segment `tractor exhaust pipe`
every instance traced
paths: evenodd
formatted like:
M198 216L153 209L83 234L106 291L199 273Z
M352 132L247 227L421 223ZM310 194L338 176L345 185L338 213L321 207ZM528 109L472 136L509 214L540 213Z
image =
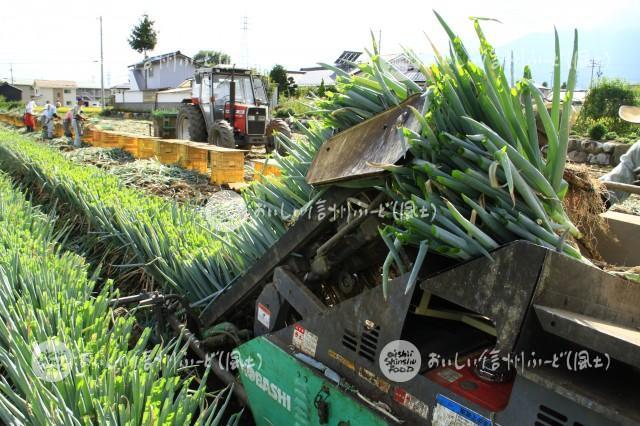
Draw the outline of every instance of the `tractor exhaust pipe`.
M235 129L235 113L236 109L235 108L236 94L235 69L235 64L231 71L231 80L229 90L230 114L230 123L232 128Z

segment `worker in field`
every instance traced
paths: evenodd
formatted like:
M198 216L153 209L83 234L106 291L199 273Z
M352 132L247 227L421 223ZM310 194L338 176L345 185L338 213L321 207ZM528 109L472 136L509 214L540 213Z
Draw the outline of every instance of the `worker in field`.
M82 110L84 106L83 98L77 97L77 103L71 111L71 126L73 130L74 134L74 147L79 148L82 144L82 124L85 118L82 114Z
M35 98L36 97L32 96L30 101L26 104L24 116L23 120L26 127L26 132L33 132L35 127L35 111L36 105Z
M636 141L627 152L620 157L620 163L610 172L599 178L603 181L617 182L632 185L640 185L640 141ZM632 123L640 124L640 107L622 106L619 110L619 115L622 120ZM622 202L628 198L630 194L628 192L616 191L608 191L605 197L607 198L605 201L608 207L616 203Z
M53 105L47 100L42 114L43 136L44 139L53 139L54 127L54 119L58 117L57 114L57 108Z

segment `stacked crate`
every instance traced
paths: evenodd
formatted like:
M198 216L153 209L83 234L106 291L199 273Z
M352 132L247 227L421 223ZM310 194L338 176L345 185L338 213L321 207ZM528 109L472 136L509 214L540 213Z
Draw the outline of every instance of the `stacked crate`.
M180 165L186 169L198 171L200 173L207 174L208 170L209 152L208 145L194 142L185 141L181 143L182 155L182 160Z
M244 157L246 151L219 147L210 147L211 165L211 183L218 184L240 182L244 182Z
M125 151L136 157L138 156L138 147L139 145L138 140L138 136L136 135L126 133L122 133L120 140L120 148Z
M59 138L64 136L64 130L63 126L61 122L55 122L54 125L54 130L53 134L55 138Z
M119 148L121 145L121 135L115 132L107 131L101 131L100 140L100 146L106 148Z
M268 176L281 176L281 169L276 160L272 159L255 159L252 160L254 172L254 179L260 181L263 177Z
M152 158L156 156L156 147L159 143L158 139L153 137L143 136L137 136L137 152L136 157L140 159L148 159Z
M183 153L182 146L183 141L179 140L157 140L156 146L155 155L161 163L166 164L178 164L181 162Z
M102 142L103 132L99 130L95 129L92 129L91 134L91 144L96 147L102 147Z

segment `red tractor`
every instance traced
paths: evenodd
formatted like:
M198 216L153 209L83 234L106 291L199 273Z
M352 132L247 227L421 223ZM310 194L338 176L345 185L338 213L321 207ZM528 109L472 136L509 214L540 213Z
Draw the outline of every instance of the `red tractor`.
M239 69L229 66L219 65L211 68L201 68L196 71L192 88L192 98L184 100L177 117L176 132L178 138L199 142L206 142L225 148L246 147L250 145L263 144L270 153L274 148L274 133L279 132L287 136L291 136L290 128L284 120L277 118L271 119L268 99L262 79L254 74L248 69Z

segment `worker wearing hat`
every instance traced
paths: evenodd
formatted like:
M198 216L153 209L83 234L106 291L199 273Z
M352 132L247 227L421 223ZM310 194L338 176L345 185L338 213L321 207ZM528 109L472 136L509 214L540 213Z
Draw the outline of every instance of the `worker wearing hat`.
M615 182L632 185L638 185L640 182L640 141L636 141L626 153L621 156L619 164L610 172L604 175L600 178L602 181ZM640 124L640 107L626 106L621 106L619 110L619 115L621 119L631 123ZM609 191L607 195L608 197L607 204L611 205L617 203L622 202L629 197L629 193L620 191Z
M54 131L54 119L58 117L57 112L57 108L53 105L52 105L48 99L42 112L42 118L41 116L43 126L42 130L43 134L43 139L52 139Z
M33 132L35 127L35 109L36 107L35 96L31 96L31 100L26 104L25 109L24 118L23 120L26 127L26 132Z
M71 111L71 115L70 119L74 134L74 141L73 145L77 148L81 147L82 143L82 123L85 119L82 114L82 110L84 103L81 97L77 97L77 103Z

